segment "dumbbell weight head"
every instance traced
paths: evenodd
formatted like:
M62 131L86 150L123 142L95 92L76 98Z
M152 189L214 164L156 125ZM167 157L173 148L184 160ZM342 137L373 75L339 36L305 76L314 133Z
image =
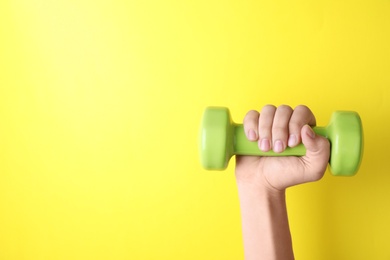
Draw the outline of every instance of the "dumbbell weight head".
M330 160L329 163L332 174L339 176L353 176L357 171L361 162L363 151L363 131L360 117L356 112L350 111L337 111L332 114L331 120L326 128L326 136L330 142L331 146Z
M226 168L230 159L234 154L268 156L285 156L289 155L302 156L306 153L304 146L289 148L284 152L280 153L268 152L263 152L259 150L255 142L249 142L246 138L241 125L233 123L228 109L223 107L209 107L204 112L201 126L200 139L200 151L201 163L204 168L210 170L222 170ZM315 132L329 139L331 146L331 152L329 164L333 175L344 176L351 176L355 174L359 167L362 156L363 146L363 134L361 122L359 115L355 112L343 111L338 111L333 113L330 122L327 127L320 127L314 128Z
M234 126L228 109L223 107L208 107L204 112L201 125L200 138L199 143L200 157L203 168L210 170L224 170L228 165L230 159L234 154Z

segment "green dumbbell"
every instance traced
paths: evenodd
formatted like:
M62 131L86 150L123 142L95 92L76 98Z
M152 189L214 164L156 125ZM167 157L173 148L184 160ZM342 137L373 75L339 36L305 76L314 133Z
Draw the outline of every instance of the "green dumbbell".
M232 121L229 110L223 107L209 107L204 111L199 139L201 163L204 168L210 170L222 170L226 168L230 159L234 155L274 156L303 156L307 153L305 147L301 144L292 148L287 148L283 153L276 153L272 151L266 152L261 151L258 147L257 142L252 142L247 139L242 124L237 124ZM363 131L361 121L359 116L356 112L346 111L337 111L332 114L330 122L327 127L312 127L315 133L325 137L329 140L331 145L330 158L329 162L332 174L338 176L351 176L355 174L359 168L362 157L363 149Z

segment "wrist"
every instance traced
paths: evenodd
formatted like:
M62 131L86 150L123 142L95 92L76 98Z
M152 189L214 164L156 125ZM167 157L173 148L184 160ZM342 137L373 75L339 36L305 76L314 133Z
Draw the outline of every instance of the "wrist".
M257 172L251 173L250 172L242 173L236 171L236 182L238 190L240 196L254 196L258 197L267 198L271 200L279 200L285 197L285 189L278 189L271 185L263 174Z
M275 207L285 207L286 201L286 194L285 190L279 190L269 186L265 185L258 185L251 183L241 182L237 182L238 193L241 205L243 210L247 209L250 210L256 208L266 208L270 210Z

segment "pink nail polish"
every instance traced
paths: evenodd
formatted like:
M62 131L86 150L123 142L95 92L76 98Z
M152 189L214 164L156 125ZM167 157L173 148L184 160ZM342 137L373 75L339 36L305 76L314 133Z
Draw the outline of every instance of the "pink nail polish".
M291 147L295 146L297 142L297 139L295 135L293 134L292 133L289 137L288 142L288 146Z
M248 139L251 141L255 141L257 138L257 136L254 130L252 129L250 129L248 133Z
M278 141L275 141L273 151L277 153L279 153L283 151L283 144L280 140L276 140Z
M270 150L270 142L266 139L262 139L260 143L260 149L264 152L266 152Z

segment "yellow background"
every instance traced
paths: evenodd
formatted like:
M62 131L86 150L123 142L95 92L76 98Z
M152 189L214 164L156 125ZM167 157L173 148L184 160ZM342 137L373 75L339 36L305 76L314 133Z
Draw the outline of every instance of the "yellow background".
M258 1L192 1L170 0L166 1L18 0L2 0L0 4L0 259L228 259L242 259L243 253L238 200L234 177L234 159L225 172L208 172L201 169L198 161L197 140L200 118L204 108L209 105L229 106L235 122L240 122L248 109L259 109L267 103L311 106L319 125L326 125L333 110L347 109L360 112L365 128L365 152L361 170L354 178L332 177L329 173L319 182L293 187L288 190L288 207L296 259L389 259L390 209L389 123L390 103L390 0L356 1L284 1L280 0Z

